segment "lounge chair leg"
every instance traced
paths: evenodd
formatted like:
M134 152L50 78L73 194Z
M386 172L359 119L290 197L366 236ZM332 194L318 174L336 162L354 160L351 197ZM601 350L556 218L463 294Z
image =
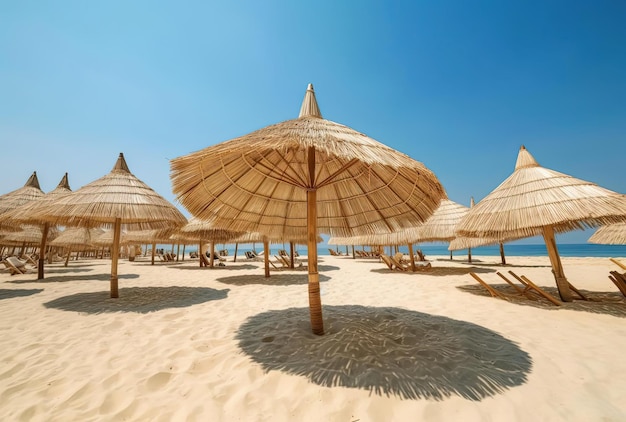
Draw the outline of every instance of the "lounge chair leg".
M509 299L500 293L484 281L474 273L470 272L469 274L484 287L490 293L492 297L495 297L506 300L508 301Z

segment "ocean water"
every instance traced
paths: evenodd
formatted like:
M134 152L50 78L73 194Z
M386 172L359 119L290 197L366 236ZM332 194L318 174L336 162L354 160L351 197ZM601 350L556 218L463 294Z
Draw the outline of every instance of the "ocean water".
M626 257L626 245L603 245L588 243L584 244L556 244L561 257L607 257L622 258ZM505 256L547 256L546 244L532 244L528 245L516 244L504 244L504 250ZM426 256L433 255L440 255L449 256L448 244L429 244L427 245L414 245L414 250L421 249ZM472 248L472 255L499 256L500 252L498 245ZM245 251L252 250L259 252L263 250L263 244L254 244L239 245L237 255L244 256ZM318 255L329 255L329 248L345 253L346 247L321 244L318 247ZM224 249L228 250L229 256L233 256L235 251L234 245L216 244L216 251ZM289 245L272 244L270 248L271 255L277 255L280 248L289 251ZM467 250L453 251L453 257L467 256ZM300 255L306 255L306 247L298 245L296 249ZM190 246L185 248L185 255L192 251L197 251L197 246ZM172 249L172 245L156 245L168 252ZM398 248L401 252L408 253L408 248L403 246ZM349 247L350 255L353 249ZM180 254L183 250L181 244ZM359 251L363 247L357 247Z

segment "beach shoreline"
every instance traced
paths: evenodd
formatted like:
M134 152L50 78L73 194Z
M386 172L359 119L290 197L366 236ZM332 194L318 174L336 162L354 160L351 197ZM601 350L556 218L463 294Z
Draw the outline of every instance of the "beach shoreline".
M475 255L471 264L456 253L452 261L445 255L429 255L433 271L413 273L392 272L378 259L320 256L319 268L326 335L318 338L309 331L306 269L272 270L270 279L263 276L263 263L228 257L225 267L200 268L197 259L151 265L148 257L119 261L119 299L109 299L110 260L88 259L46 265L46 278L37 282L35 273L12 276L5 272L0 273L0 342L3 352L0 376L1 420L89 420L168 421L296 420L303 421L478 420L617 421L626 418L626 405L620 395L626 388L626 367L621 356L626 344L626 300L608 278L609 271L620 269L607 258L561 258L569 282L596 301L577 301L557 307L544 300L515 299L510 302L492 297L468 273L473 272L505 294L513 293L495 272L523 274L549 293L557 295L548 257L511 257L503 267L496 256Z

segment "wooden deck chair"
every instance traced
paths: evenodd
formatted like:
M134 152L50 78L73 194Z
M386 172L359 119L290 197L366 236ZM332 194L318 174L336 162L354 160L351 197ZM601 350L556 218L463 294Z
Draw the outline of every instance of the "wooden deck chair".
M247 260L256 261L262 261L263 259L262 257L258 256L255 252L251 251L246 251L245 254Z
M330 248L328 248L329 253L333 256L339 256L339 255L334 249Z
M404 255L402 252L398 252L394 255L394 259L399 262L402 263L406 264L407 262L404 257Z
M6 260L2 260L3 265L4 263L5 268L9 270L10 275L25 274L27 270L22 271L19 267L17 267L5 259Z
M551 295L542 289L524 275L519 276L512 271L508 272L521 283L526 286L531 290L552 303L557 306L561 306L563 304Z
M390 261L394 264L396 270L401 271L408 271L410 268L410 266L401 262L400 262L394 257L388 257Z
M499 292L482 279L476 274L472 272L468 273L487 290L492 297L498 298L509 301L511 300L504 294L500 292Z
M613 258L610 258L610 259L613 263L617 265L624 270L626 270L626 264L624 264L621 262Z
M9 265L13 267L13 269L17 271L21 274L25 274L33 269L32 267L28 267L26 261L22 261L16 257L14 256L10 256L5 258L5 261L9 263ZM13 273L10 275L14 275Z
M424 254L422 250L418 249L416 252L416 254L418 258L419 261L426 261L425 255Z
M282 267L280 268L289 268L290 266L290 264L285 257L281 255L277 256L275 254L276 261L274 262L279 263L280 263ZM271 263L271 260L270 261Z
M622 294L626 297L626 275L620 273L616 271L610 271L609 279L613 282Z
M382 260L390 270L394 270L395 265L392 262L387 255L383 254L380 255L382 256L380 256Z

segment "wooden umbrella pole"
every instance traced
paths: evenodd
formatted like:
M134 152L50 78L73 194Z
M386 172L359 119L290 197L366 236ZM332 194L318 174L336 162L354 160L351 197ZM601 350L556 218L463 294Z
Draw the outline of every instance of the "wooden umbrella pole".
M111 278L110 285L111 289L110 296L112 298L119 298L118 285L118 276L117 272L118 268L118 259L120 243L121 223L121 218L116 218L114 226L114 233L112 249L111 254Z
M71 256L72 250L71 246L70 248L69 246L67 249L67 254L66 259L64 265L64 267L67 267Z
M238 243L235 243L235 247L234 252L233 262L236 262L237 260L238 247Z
M38 273L37 280L44 279L44 268L45 254L46 240L48 235L49 229L49 223L45 223L42 232L42 237L39 249Z
M293 242L289 242L290 250L290 268L295 268L294 249L294 244Z
M308 257L308 286L311 324L313 333L317 335L323 335L324 331L322 313L320 288L319 281L317 247L317 227L316 190L309 190L307 193L307 215L308 237L307 245Z
M506 265L506 261L504 251L503 243L501 241L500 244L500 249L501 261L502 265Z
M472 257L471 248L472 247L468 248L468 262L471 263L472 263Z
M152 243L151 260L151 265L154 265L155 261L155 257L156 251L155 252L156 247L156 243Z
M210 252L210 256L209 263L210 268L214 268L214 264L215 248L215 243L213 242L211 242Z
M416 271L414 254L413 250L413 246L410 242L408 245L408 249L410 258L411 267L412 271Z
M263 239L263 245L264 255L263 253L264 261L264 266L265 276L266 278L270 277L269 258L269 253L270 255L269 248L269 242L268 240L265 236Z
M573 302L573 297L569 287L569 283L564 273L555 240L553 226L545 226L543 229L543 235L544 239L552 266L553 272L561 299L565 302Z

